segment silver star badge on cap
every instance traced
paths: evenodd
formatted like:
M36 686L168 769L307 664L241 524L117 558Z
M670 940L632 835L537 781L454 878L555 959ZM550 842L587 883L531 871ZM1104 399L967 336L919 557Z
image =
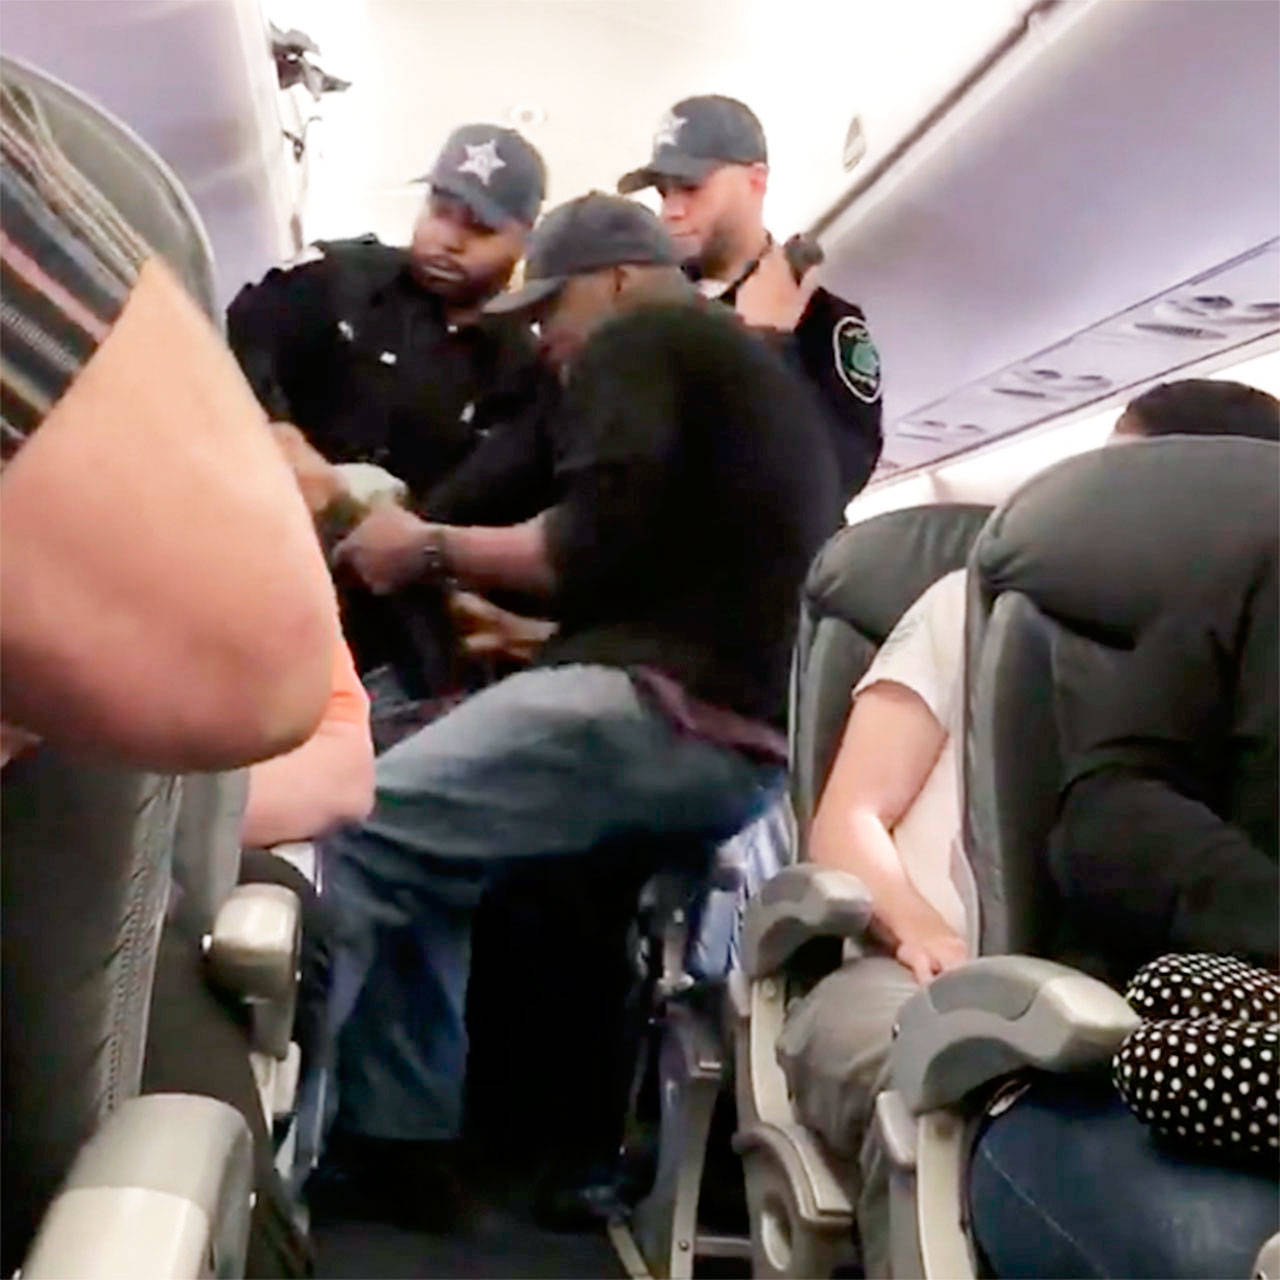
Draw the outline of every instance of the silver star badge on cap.
M665 145L670 146L676 145L679 134L687 120L671 111L668 111L659 123L653 142L654 149Z
M457 173L474 173L486 187L490 184L492 176L496 170L506 167L506 162L498 156L496 139L478 145L464 144L468 157L458 166Z

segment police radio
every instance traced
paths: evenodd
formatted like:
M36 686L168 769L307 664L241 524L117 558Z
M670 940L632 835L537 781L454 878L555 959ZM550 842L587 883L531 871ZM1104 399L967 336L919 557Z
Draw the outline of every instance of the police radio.
M802 234L797 234L790 237L783 246L783 251L791 270L796 283L799 284L807 272L824 261L825 255L820 245L814 240Z

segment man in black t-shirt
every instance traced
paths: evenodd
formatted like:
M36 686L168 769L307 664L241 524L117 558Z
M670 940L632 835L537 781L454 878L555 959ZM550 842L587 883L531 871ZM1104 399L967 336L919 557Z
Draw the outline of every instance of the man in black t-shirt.
M368 821L335 837L324 849L329 891L344 924L335 968L339 1024L360 999L341 1036L339 1133L348 1156L383 1138L363 1167L395 1172L374 1195L386 1213L442 1202L440 1144L458 1134L466 1050L462 1019L472 911L489 873L500 861L539 855L585 853L615 839L671 835L716 840L729 836L763 808L780 779L786 751L779 731L799 590L809 561L838 517L839 497L829 447L804 384L728 310L703 304L680 272L675 248L655 217L633 202L595 193L553 211L533 233L525 288L501 303L536 315L547 355L565 374L565 402L555 430L561 503L519 526L476 529L429 524L398 508L376 510L338 551L376 592L446 575L474 588L540 592L560 619L560 631L534 669L502 680L380 757L375 811ZM421 957L408 981L397 972L393 956L407 937ZM423 1155L406 1175L405 1138Z

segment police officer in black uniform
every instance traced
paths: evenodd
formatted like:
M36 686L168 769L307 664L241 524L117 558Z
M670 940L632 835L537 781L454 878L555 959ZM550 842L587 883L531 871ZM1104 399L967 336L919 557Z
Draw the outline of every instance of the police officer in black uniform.
M545 195L545 166L538 152L515 131L474 123L453 132L425 180L430 191L407 248L386 246L372 236L318 244L305 262L274 271L239 293L228 310L228 340L272 421L292 423L329 463L375 462L407 484L414 507L436 519L475 524L516 522L548 505L552 463L542 422L555 394L555 379L540 365L531 335L520 322L482 315L482 307L508 284ZM344 590L344 622L361 670L390 661L413 697L441 691L440 645L447 630L437 601L430 627L421 626L424 602L387 604Z
M763 204L768 178L766 142L761 124L750 108L733 98L713 95L688 98L676 104L660 122L649 164L625 175L617 185L623 195L654 185L662 197L662 218L686 258L686 268L705 294L733 306L748 325L778 332L789 353L818 391L828 419L846 497L852 497L869 479L882 449L880 361L861 308L816 285L816 269L797 270L797 256L773 240L763 223Z

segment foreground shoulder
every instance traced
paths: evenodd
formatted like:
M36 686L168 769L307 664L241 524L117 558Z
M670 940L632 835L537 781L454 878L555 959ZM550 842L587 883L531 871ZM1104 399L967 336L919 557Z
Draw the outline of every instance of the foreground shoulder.
M0 465L13 455L53 408L106 337L126 305L150 250L111 203L76 169L58 145L38 103L22 89L0 81L0 222L4 305L0 334L4 355L0 407Z

